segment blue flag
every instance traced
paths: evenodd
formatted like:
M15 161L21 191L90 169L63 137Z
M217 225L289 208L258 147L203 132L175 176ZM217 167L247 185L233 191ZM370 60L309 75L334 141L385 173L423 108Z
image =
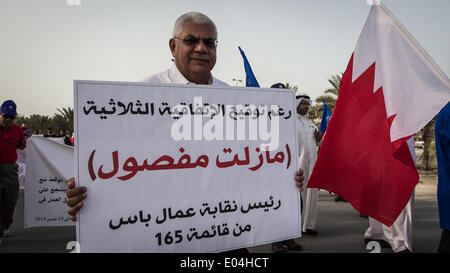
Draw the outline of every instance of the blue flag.
M242 51L240 47L238 47L239 50L242 56L244 63L244 67L246 75L246 86L249 87L260 87L254 75L250 65L246 57L244 52Z
M330 109L328 107L324 101L323 102L323 110L322 119L320 124L320 128L319 129L322 134L324 134L326 130L328 123L328 122L330 118L332 113Z

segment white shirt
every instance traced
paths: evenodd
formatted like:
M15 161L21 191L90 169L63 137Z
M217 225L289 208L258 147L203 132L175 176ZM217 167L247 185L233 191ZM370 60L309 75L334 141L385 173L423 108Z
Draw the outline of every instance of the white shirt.
M161 83L182 84L194 84L196 83L189 82L181 73L178 69L174 63L169 69L160 73L152 75L148 77L143 79L142 82L157 83ZM208 84L210 84L214 86L229 86L229 85L213 77L212 78L212 82Z

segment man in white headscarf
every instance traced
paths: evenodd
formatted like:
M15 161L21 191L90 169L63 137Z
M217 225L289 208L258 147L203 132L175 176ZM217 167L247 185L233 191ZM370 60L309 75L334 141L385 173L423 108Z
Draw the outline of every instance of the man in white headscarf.
M315 229L317 214L317 203L319 190L316 188L307 188L307 184L317 159L317 149L321 141L323 135L309 118L308 113L310 109L311 103L310 97L304 94L296 94L297 106L297 125L298 147L299 158L298 162L299 166L304 172L304 185L306 189L302 193L303 218L302 233L309 235L317 235L317 231Z
M302 250L302 246L295 241L295 239L288 239L290 240L286 240L272 243L272 251L279 253L281 252L285 252L288 250L300 251ZM271 86L271 88L280 88L285 89L286 87L284 84L280 83L276 83Z

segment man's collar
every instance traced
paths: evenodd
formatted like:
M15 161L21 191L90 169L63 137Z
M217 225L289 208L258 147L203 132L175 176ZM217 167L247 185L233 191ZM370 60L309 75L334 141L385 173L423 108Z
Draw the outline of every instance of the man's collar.
M309 119L308 114L308 113L304 115L301 115L297 113L297 117L301 119Z
M175 64L172 64L172 65L169 70L169 76L172 82L178 84L188 84L189 82L181 73L178 69Z
M180 84L197 84L189 81L188 81L178 69L174 63L170 68L169 71L169 76L173 83ZM210 79L208 84L213 84L213 80L214 80L211 74L210 75Z

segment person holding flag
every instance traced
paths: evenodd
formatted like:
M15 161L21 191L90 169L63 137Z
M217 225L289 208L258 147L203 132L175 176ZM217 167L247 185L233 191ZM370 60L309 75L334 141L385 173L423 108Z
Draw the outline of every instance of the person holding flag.
M433 60L396 18L379 1L371 7L368 17L341 81L339 94L315 168L308 182L308 187L325 189L344 197L357 211L374 219L383 225L380 232L374 232L372 220L365 239L375 239L374 234L385 234L394 252L412 252L412 205L415 187L420 179L415 166L413 136L431 120L450 99L450 81ZM351 144L343 147L344 142Z
M391 226L387 226L372 217L369 217L369 226L364 235L364 241L366 245L372 241L378 242L382 248L391 248L396 253L412 253L413 249L413 219L414 215L413 211L414 207L414 192L413 190L409 201L395 221ZM414 139L414 136L407 140L407 144L414 162L416 162Z
M436 153L438 168L438 194L437 192L440 224L441 229L443 230L437 253L450 253L450 156L450 101L440 112L437 117L435 125L435 137Z

